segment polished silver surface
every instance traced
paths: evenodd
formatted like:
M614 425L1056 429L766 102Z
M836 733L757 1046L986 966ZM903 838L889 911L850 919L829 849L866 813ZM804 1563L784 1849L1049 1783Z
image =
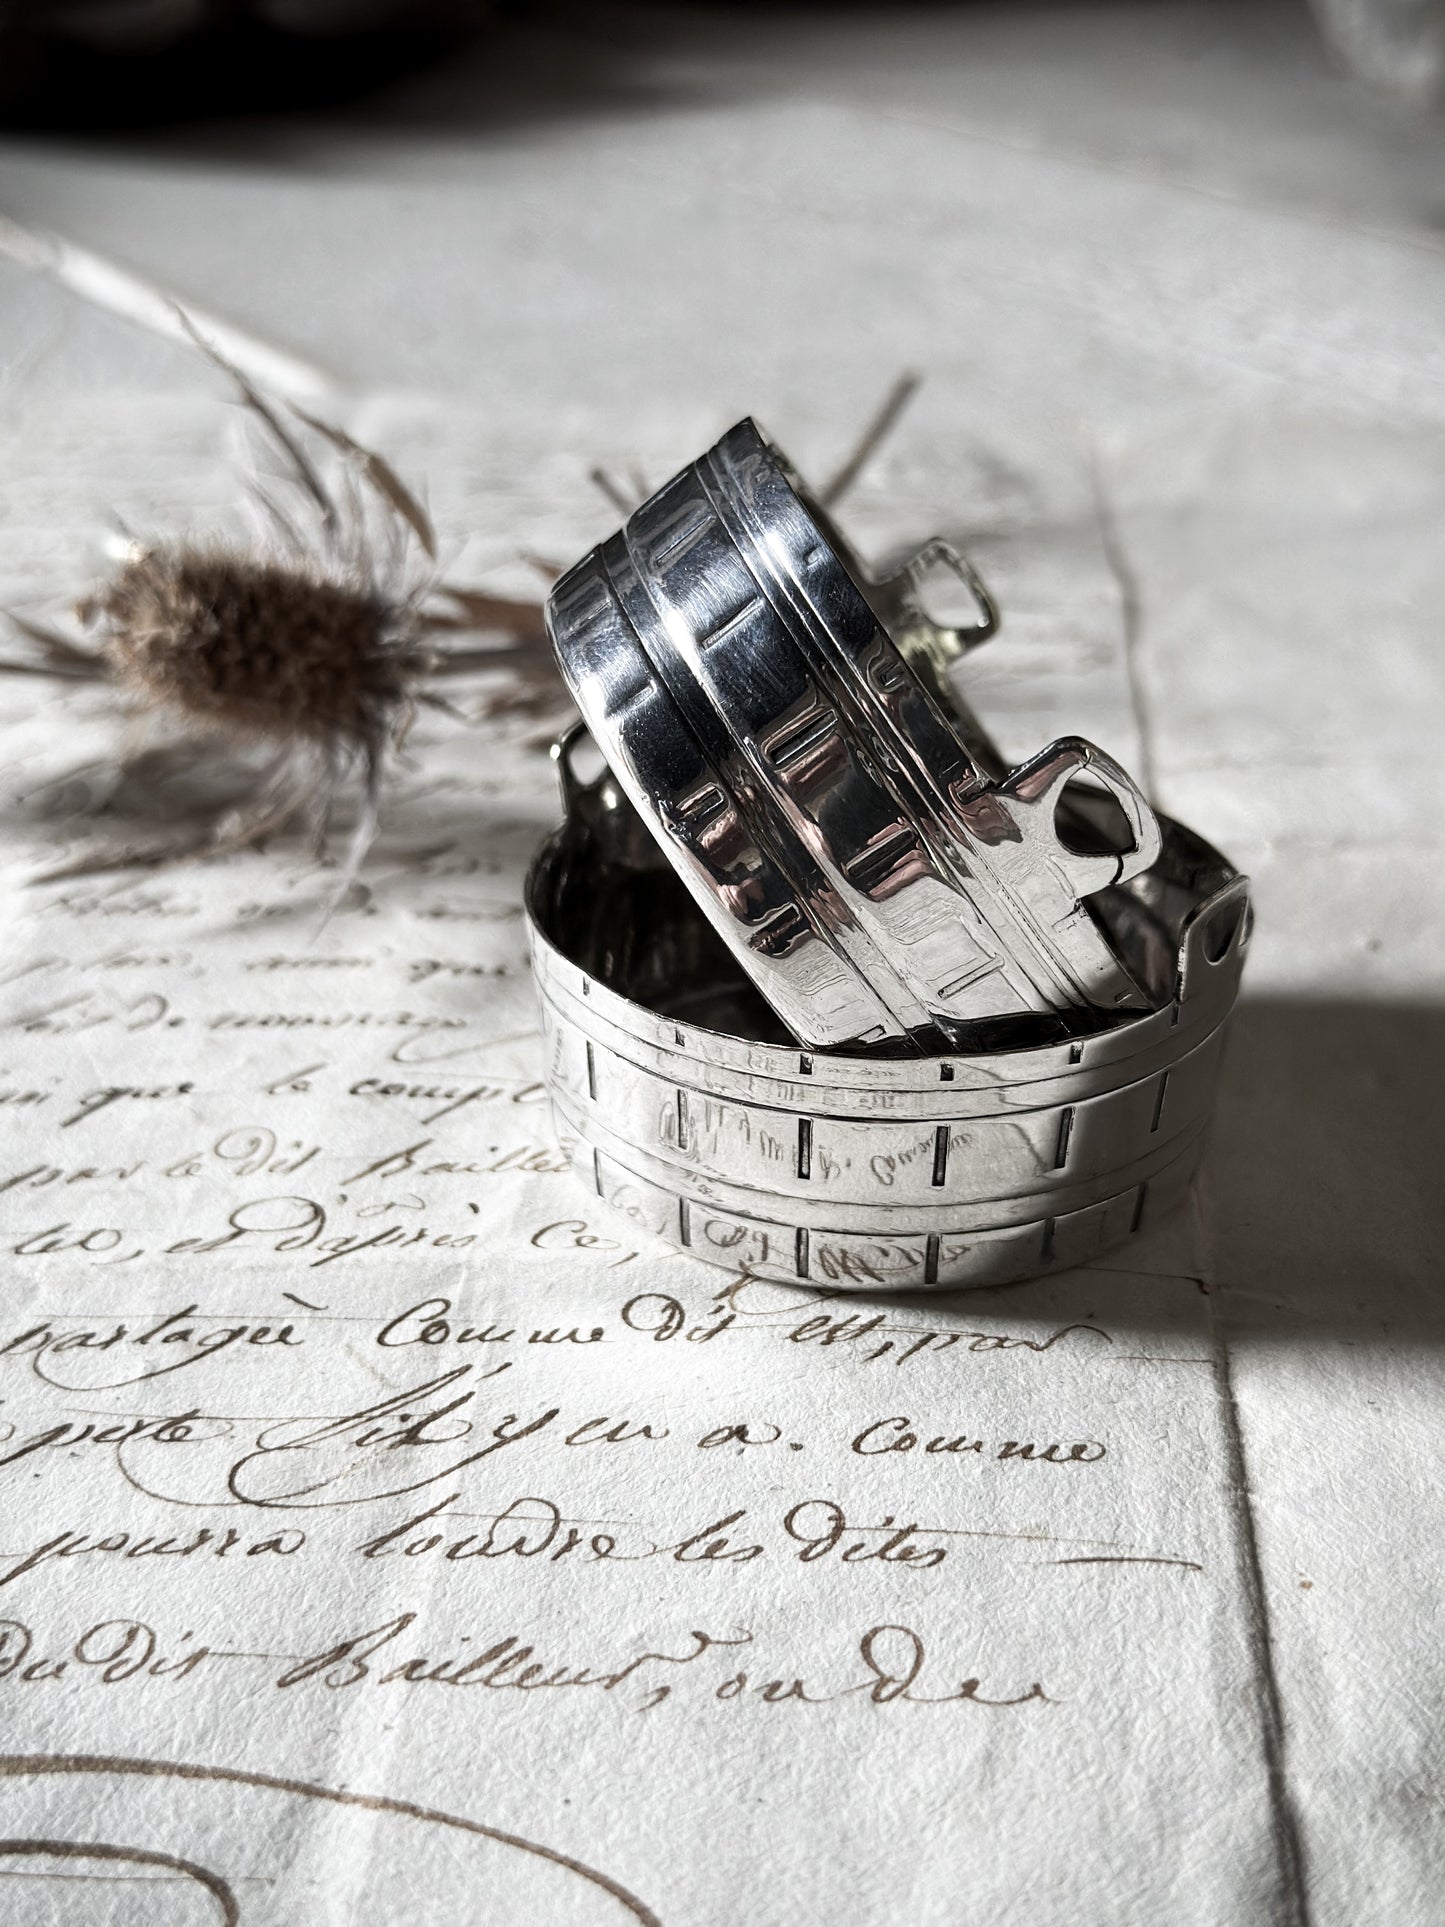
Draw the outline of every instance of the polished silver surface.
M1183 827L1163 818L1161 852L1149 870L1100 898L1101 921L1156 1008L1087 1035L1050 1041L1023 1018L1011 1048L923 1054L805 1050L793 1042L664 862L615 779L606 773L590 785L567 778L568 821L539 854L528 882L528 915L546 1039L546 1075L558 1127L580 1176L609 1206L703 1258L766 1277L893 1291L992 1284L1084 1261L1126 1238L1185 1194L1202 1147L1223 1040L1249 934L1248 886L1218 853Z
M947 661L994 628L993 604L967 563L937 542L888 583L868 583L817 506L751 422L743 422L657 493L556 585L547 614L560 662L597 744L695 900L794 1038L813 1047L910 1041L920 1049L973 1045L1023 1015L1049 1015L1073 1031L1149 1009L1149 995L1091 906L1098 892L1146 872L1160 853L1160 826L1131 778L1091 743L1063 738L1012 772L947 681ZM917 589L925 569L949 567L970 587L981 616L971 631L930 620ZM1082 775L1115 799L1108 834L1060 834L1085 820L1064 790Z

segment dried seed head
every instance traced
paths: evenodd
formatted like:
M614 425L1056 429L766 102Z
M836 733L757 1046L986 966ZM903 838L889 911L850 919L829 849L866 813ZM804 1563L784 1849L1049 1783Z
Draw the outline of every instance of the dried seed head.
M75 613L97 633L90 649L24 616L9 619L39 653L31 660L0 659L0 673L49 676L72 682L106 681L128 692L134 705L267 754L245 797L168 846L91 851L46 873L54 876L227 853L254 845L297 819L308 823L319 854L342 787L360 779L352 830L330 902L345 896L376 833L382 786L420 704L459 714L429 683L437 676L498 669L521 679L537 700L564 701L539 608L439 582L435 533L424 506L386 459L322 420L271 402L178 311L180 322L202 353L228 376L283 464L281 500L257 478L250 494L271 525L268 540L251 552L182 540L136 551ZM511 647L478 649L432 644L433 634L510 631Z
M503 671L511 685L482 699L477 714L549 719L548 735L571 712L539 607L440 581L434 529L422 503L387 460L333 425L268 399L177 310L180 323L204 356L227 376L282 460L299 518L257 480L250 491L273 525L273 541L252 554L184 541L138 550L76 612L99 646L85 647L46 625L10 613L7 620L33 647L31 659L0 659L0 673L112 684L129 691L137 707L166 711L195 727L272 751L244 799L168 846L91 851L44 874L55 877L249 848L297 818L309 821L319 850L343 782L360 777L358 809L332 902L340 902L376 833L381 786L419 704L457 713L433 687L437 677ZM821 498L831 506L853 481L918 384L904 376ZM435 638L466 632L510 634L507 647L459 648ZM601 484L616 506L629 513L634 501L604 476ZM318 463L307 438L325 445Z
M411 614L369 588L352 588L305 566L232 555L222 550L180 546L147 550L123 565L83 608L84 618L101 626L101 650L117 680L145 703L170 707L192 722L246 736L351 748L379 745L408 705L409 691L426 658L415 646Z

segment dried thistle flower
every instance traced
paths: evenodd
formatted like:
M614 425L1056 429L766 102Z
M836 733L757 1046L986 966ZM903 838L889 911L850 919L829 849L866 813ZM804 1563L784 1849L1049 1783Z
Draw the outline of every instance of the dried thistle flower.
M523 714L547 725L536 734L550 737L570 709L537 605L452 586L438 579L436 535L424 508L387 461L327 422L292 408L295 426L181 314L179 318L203 355L225 372L285 463L299 516L253 479L250 495L269 525L269 541L258 550L187 539L131 548L110 579L75 608L89 646L11 612L9 620L39 651L33 660L0 660L0 671L114 685L135 713L170 718L193 739L271 752L248 795L183 838L158 847L94 850L45 873L55 877L223 854L255 844L299 818L308 821L319 854L338 797L350 775L361 776L361 805L332 903L346 894L376 834L382 781L423 703L459 714L432 686L440 677L484 669L509 671L508 686L488 696L483 714ZM916 376L902 376L819 498L832 506L852 485L917 388ZM628 491L599 469L592 478L624 515L649 492L639 476ZM506 633L508 644L476 648L441 647L435 639L446 631ZM343 488L329 487L307 438L339 460Z
M143 703L165 704L219 730L322 744L336 739L361 747L384 742L408 700L410 680L425 663L414 648L399 645L397 612L383 595L328 580L322 570L238 557L223 548L143 549L81 607L82 619L103 629L101 651L119 684Z
M189 734L214 737L228 747L271 751L250 794L190 837L158 848L92 851L49 876L214 855L252 845L299 816L309 820L318 848L347 777L360 774L362 799L335 898L350 886L376 833L382 779L424 702L457 713L430 685L437 678L483 667L511 670L515 685L490 704L490 713L561 711L566 701L548 650L540 607L439 583L431 519L388 462L328 423L294 410L296 427L186 322L195 343L229 377L285 462L299 517L254 481L251 494L269 524L270 537L259 550L185 539L132 549L111 577L75 609L91 646L12 614L11 621L40 650L35 660L0 662L7 671L113 684L135 712L165 716ZM509 647L440 648L439 632L510 632ZM329 487L306 439L320 440L339 461L342 488Z

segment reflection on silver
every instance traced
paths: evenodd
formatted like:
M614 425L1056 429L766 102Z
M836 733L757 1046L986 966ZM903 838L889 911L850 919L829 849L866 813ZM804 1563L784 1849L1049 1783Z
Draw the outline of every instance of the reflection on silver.
M916 1049L969 1048L1023 1016L1049 1016L1075 1034L1149 1010L1149 992L1095 911L1099 892L1145 875L1160 855L1160 826L1136 785L1109 757L1075 737L1056 742L1012 773L945 679L946 661L992 631L995 611L976 574L944 544L934 542L889 583L867 582L817 505L748 420L636 510L623 529L561 578L547 611L560 662L601 751L699 906L790 1033L808 1047L911 1042ZM942 565L958 574L977 599L981 621L969 632L931 622L917 592L924 568ZM1064 839L1056 819L1092 825L1064 787L1083 773L1115 799L1112 833Z
M1100 924L1151 1008L1084 1035L1064 1036L1021 1014L1007 1047L937 1054L813 1051L793 1042L665 863L616 780L607 773L589 785L567 778L568 821L540 852L528 882L528 912L545 1028L547 1077L556 1119L580 1176L609 1206L701 1257L764 1277L885 1290L994 1284L1083 1261L1120 1242L1184 1194L1200 1153L1224 1035L1250 930L1247 884L1219 854L1181 825L1160 818L1161 850L1151 867L1099 896Z

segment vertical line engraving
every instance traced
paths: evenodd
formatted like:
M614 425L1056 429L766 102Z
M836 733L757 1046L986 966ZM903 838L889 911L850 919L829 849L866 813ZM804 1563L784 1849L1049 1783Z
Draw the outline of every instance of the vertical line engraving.
M603 1186L599 1150L594 1145L592 1154L593 1176L594 1187L598 1196L603 1197Z
M1150 1128L1151 1133L1157 1132L1160 1125L1165 1103L1170 1072L1166 1068L1160 1075L1153 1116Z
M809 1230L801 1225L795 1231L795 1270L798 1277L807 1278L809 1274L810 1244Z
M935 1187L942 1187L946 1181L949 1150L950 1127L946 1124L940 1124L935 1130L934 1153L931 1183Z
M1148 1180L1140 1184L1138 1188L1130 1230L1131 1235L1138 1231L1143 1219L1146 1203L1148 1188Z
M685 1196L679 1196L678 1205L679 1242L685 1247L691 1246L690 1202Z
M1073 1106L1067 1106L1061 1111L1054 1161L1054 1169L1060 1170L1066 1167L1075 1113Z
M1041 1262L1048 1262L1052 1260L1054 1243L1055 1227L1055 1220L1052 1216L1044 1220L1039 1256Z
M678 1151L685 1152L690 1148L690 1122L687 1093L683 1086L676 1089L676 1122Z
M813 1133L813 1120L805 1117L798 1119L797 1165L797 1175L800 1180L808 1180L811 1175Z
M597 1085L595 1056L593 1043L589 1040L585 1043L588 1091L589 1099L595 1102L597 1098Z
M812 1075L814 1066L813 1057L807 1053L799 1056L799 1071L801 1075Z
M937 1284L940 1249L940 1233L932 1232L927 1235L925 1249L924 1272L924 1284L929 1285Z

